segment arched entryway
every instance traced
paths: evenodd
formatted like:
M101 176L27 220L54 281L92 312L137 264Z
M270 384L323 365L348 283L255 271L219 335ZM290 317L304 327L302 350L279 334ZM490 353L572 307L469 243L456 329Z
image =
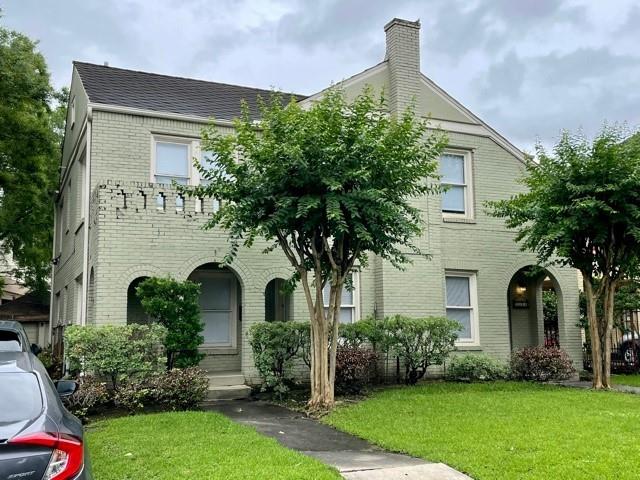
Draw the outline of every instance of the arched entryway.
M517 271L512 277L509 283L507 295L508 303L511 349L515 350L529 346L560 346L560 326L562 322L562 310L559 306L562 293L557 279L548 271L539 267L527 266Z
M265 319L267 322L282 321L289 321L292 317L292 307L291 294L285 290L286 280L279 278L275 278L268 283L265 289Z
M127 291L127 324L144 324L149 323L150 319L144 310L137 294L136 290L140 283L147 279L149 277L138 277L129 284Z
M207 263L197 268L189 275L188 279L201 285L200 301L201 318L204 324L203 334L204 338L203 348L211 349L213 353L225 352L230 354L238 350L240 331L240 324L242 320L241 301L241 285L234 272L215 263Z

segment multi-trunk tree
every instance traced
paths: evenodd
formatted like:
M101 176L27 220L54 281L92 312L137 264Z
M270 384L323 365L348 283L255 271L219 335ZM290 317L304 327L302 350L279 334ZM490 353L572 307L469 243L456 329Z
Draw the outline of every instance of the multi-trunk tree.
M209 183L190 194L217 197L223 206L212 218L207 227L218 225L227 229L231 239L230 262L242 245L251 246L257 237L270 241L268 250L281 249L293 268L292 284L300 283L308 306L311 329L311 396L309 408L326 409L333 405L339 318L342 292L353 270L365 266L369 255L377 255L399 267L408 262L407 252L420 253L413 242L421 233L424 224L414 200L438 189L434 184L438 169L437 158L446 142L442 133L428 133L426 122L417 118L411 108L397 116L389 114L384 98L367 89L350 103L339 89L330 89L317 101L303 108L294 101L287 103L277 94L260 106L260 119L253 120L245 107L243 117L235 122L235 132L226 136L210 125L203 133L203 149L216 153L200 172ZM329 284L328 309L323 298L323 288Z
M591 346L594 388L610 388L611 333L614 323L616 290L636 273L640 258L640 137L625 135L621 129L605 127L591 143L583 137L565 132L550 155L541 145L537 149L537 161L528 162L522 183L527 187L526 191L507 200L491 203L493 215L506 218L506 226L517 230L517 239L523 247L536 253L541 263L555 263L572 266L581 272L584 285ZM602 304L602 314L598 313L598 303Z

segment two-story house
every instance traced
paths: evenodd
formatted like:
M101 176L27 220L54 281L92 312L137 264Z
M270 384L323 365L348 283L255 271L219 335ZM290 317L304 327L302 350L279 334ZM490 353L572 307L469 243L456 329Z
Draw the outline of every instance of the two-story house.
M246 334L255 322L308 318L301 292L285 298L277 285L292 273L287 260L278 252L262 254L265 244L242 250L231 267L219 268L228 247L225 231L199 228L219 206L214 199L181 196L171 185L172 181L195 186L200 180L192 162L207 154L200 149L201 128L214 116L216 125L222 132L232 129L231 119L239 115L243 99L257 116L257 96L268 96L270 92L252 88L74 62L62 167L62 180L56 210L51 322L53 342L59 344L65 324L98 325L141 321L145 316L135 295L135 287L145 277L169 275L177 279L192 279L202 284L201 305L205 342L202 348L207 355L201 365L214 375L221 374L220 384L254 382L256 374ZM533 278L524 272L537 261L533 255L521 251L502 221L486 214L485 201L507 198L522 188L515 180L522 174L524 157L521 151L420 72L420 23L394 19L385 26L386 54L380 63L337 84L352 98L367 84L386 92L391 114L402 111L414 100L419 114L447 132L450 143L440 161L442 181L450 187L444 194L417 199L428 225L418 244L431 258L418 258L403 272L378 258L372 258L368 268L354 276L355 290L343 295L342 320L348 323L370 315L380 318L391 314L450 316L464 325L458 343L458 350L484 352L504 359L517 347L549 343L551 336L579 363L581 356L581 339L578 327L578 286L574 269L550 267L544 275ZM542 289L554 289L558 295L559 313L556 325L544 325L542 311ZM323 92L310 96L296 95L300 103L314 102Z

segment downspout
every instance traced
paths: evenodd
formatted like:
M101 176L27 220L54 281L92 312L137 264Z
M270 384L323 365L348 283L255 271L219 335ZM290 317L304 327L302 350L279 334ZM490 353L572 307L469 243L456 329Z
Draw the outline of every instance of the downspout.
M91 183L91 156L92 134L92 106L88 104L87 109L86 149L85 166L85 177L84 181L85 185L84 197L82 201L84 205L84 224L83 247L83 266L82 289L82 300L81 325L85 326L87 322L87 308L89 277L89 238Z

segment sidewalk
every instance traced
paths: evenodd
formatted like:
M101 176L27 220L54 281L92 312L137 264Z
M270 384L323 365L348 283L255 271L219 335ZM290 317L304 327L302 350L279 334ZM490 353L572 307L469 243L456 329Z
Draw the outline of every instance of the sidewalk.
M320 423L297 412L263 402L247 400L237 400L208 404L207 409L221 413L239 423L253 427L259 432L275 439L285 446L315 458L338 469L343 477L350 480L393 480L397 479L410 480L471 480L469 477L441 463L431 463L413 457L388 452L361 439Z
M557 385L575 388L589 389L592 388L592 382L588 381L579 380L566 380L568 381L555 382L551 382ZM640 387L624 385L614 385L610 388L613 390L618 391L623 393L636 394L640 395Z

